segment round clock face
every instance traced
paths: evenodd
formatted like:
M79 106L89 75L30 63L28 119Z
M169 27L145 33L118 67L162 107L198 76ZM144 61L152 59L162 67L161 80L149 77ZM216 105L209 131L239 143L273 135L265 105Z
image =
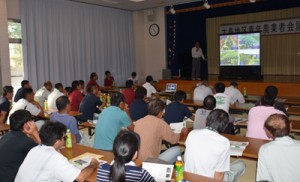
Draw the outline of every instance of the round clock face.
M151 26L150 24L149 30L149 34L152 36L157 36L159 33L159 26L156 24L152 24Z

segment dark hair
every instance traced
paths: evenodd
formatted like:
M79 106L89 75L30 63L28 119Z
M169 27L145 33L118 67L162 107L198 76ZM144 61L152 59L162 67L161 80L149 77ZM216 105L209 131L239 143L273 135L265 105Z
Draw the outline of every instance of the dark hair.
M149 75L146 77L146 82L150 82L149 83L153 81L153 77Z
M25 87L24 86L30 83L29 82L28 80L23 80L21 83L21 87Z
M136 72L132 72L131 75L132 77L136 77L137 73L136 75Z
M288 136L290 132L290 122L287 116L280 114L271 114L273 115L269 116L265 122L264 127L271 133L273 137L279 137Z
M143 98L147 95L147 91L144 87L140 86L139 88L138 86L135 92L135 99L145 99Z
M56 83L55 86L55 88L59 90L59 89L63 88L63 87L62 83Z
M72 88L71 86L72 89L70 91L71 94L74 90L76 90L79 85L79 81L75 80L72 82Z
M95 84L94 84L90 85L90 87L88 89L88 93L92 93L92 91L96 88L97 88L99 87Z
M47 81L44 83L44 87L46 87L50 85L52 86L52 85L51 81Z
M84 85L85 81L84 83L84 80L79 80L78 83L79 81L79 85Z
M115 156L113 165L111 166L110 171L109 177L112 182L116 182L125 181L125 164L131 161L136 151L138 151L140 144L140 138L138 134L134 132L130 131L121 130L121 131L116 137L114 140L113 149L114 156Z
M59 111L60 111L66 108L66 107L70 102L67 96L61 96L57 98L56 101L56 106L58 110Z
M187 96L185 92L181 90L179 90L175 92L174 99L176 101L183 101L181 100L186 99Z
M274 104L274 98L268 95L266 95L262 97L261 100L261 105L266 106L273 106Z
M66 126L63 124L59 122L50 122L48 121L42 126L39 132L39 134L42 144L46 145L47 146L53 146L56 141L58 140L62 140L63 137L66 132Z
M118 92L117 93L113 93L111 96L111 105L113 106L117 106L118 107L121 102L124 102L124 98L125 99L123 94Z
M233 81L229 84L235 87L239 86L237 85L239 84L235 81Z
M224 83L220 82L217 82L215 85L216 94L217 93L224 93L225 89L225 87Z
M65 87L65 92L66 90L67 94L70 94L72 90L72 87Z
M270 86L266 87L265 91L265 95L267 95L271 97L272 99L276 99L278 92L278 91L277 87L273 86Z
M229 122L229 117L228 113L221 109L216 109L212 111L211 111L209 115L207 117L207 121L206 125L219 132L223 132L226 128Z
M92 72L90 75L90 79L94 79L92 78L95 77L97 75L96 72Z
M29 95L32 93L33 93L33 89L31 88L23 88L22 93L22 98L24 99Z
M9 93L12 93L14 89L13 88L12 86L5 86L3 87L3 91L2 95L5 96Z
M163 101L159 99L155 99L151 100L148 104L148 114L151 115L156 116L161 112L164 110L165 105Z
M16 111L12 114L11 115L9 118L10 122L10 129L16 131L22 131L23 129L24 124L27 123L27 122L32 120L30 112L26 110L18 110Z
M106 72L105 70L105 75L107 75L111 73L111 72L107 70Z
M216 106L216 100L214 96L210 95L206 96L203 102L204 109L209 110L213 110Z
M133 84L134 84L132 80L127 80L126 83L126 88L132 88Z

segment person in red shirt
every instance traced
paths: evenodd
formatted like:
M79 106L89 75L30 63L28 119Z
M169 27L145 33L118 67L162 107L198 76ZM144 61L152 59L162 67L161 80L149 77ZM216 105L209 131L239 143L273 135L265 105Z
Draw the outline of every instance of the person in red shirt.
M81 91L80 93L81 88L79 84L79 81L76 80L72 82L72 89L69 95L68 94L69 101L70 99L71 111L77 111L79 110L79 106L83 98Z
M98 80L98 76L97 73L93 72L94 73L91 73L89 82L88 83L86 86L86 93L89 93L89 88L93 85L97 85L100 91L100 87L96 81Z
M112 75L111 77L111 72L110 71L106 71L105 74L104 85L105 87L109 87L109 88L113 86L114 81L114 77Z
M127 80L126 83L126 89L123 90L122 93L124 95L125 99L125 103L129 104L128 105L129 108L131 104L135 97L135 90L134 92L135 86L132 80Z

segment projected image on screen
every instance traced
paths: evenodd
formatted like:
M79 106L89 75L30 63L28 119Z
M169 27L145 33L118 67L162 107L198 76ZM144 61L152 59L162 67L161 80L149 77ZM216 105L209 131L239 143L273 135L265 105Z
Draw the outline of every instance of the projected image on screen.
M260 33L249 33L245 34L225 35L220 35L220 65L223 66L259 66L260 64Z

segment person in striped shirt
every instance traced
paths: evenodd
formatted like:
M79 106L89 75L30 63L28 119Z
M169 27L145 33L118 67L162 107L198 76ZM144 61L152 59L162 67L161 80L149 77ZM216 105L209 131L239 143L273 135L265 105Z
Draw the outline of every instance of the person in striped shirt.
M143 182L155 182L154 178L145 170L143 168L135 166L134 160L137 158L137 154L140 144L140 138L138 134L134 132L122 130L116 137L114 141L113 147L113 151L115 158L111 165L106 163L101 165L99 165L97 173L97 182L131 182L129 181L136 182L140 181Z

